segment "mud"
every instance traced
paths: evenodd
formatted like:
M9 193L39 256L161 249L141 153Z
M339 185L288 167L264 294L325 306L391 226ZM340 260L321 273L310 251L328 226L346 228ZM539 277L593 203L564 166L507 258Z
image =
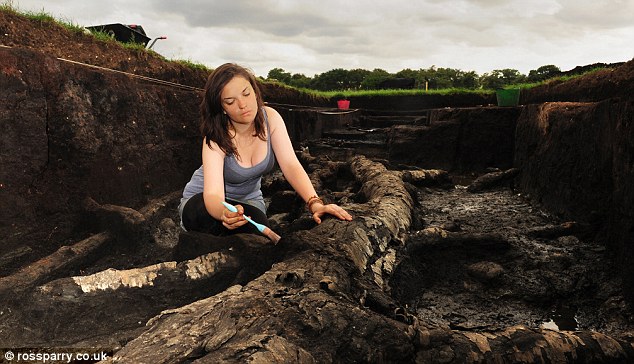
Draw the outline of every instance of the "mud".
M453 329L491 331L518 324L564 330L594 330L633 340L632 314L621 295L621 281L601 245L593 241L583 240L574 235L565 235L548 238L536 237L536 232L560 225L562 221L532 203L508 186L481 193L468 192L465 185L458 184L448 189L428 188L417 190L417 206L418 229L411 233L410 244L416 245L420 230L431 227L444 227L459 234L471 235L490 234L505 244L483 241L467 241L458 245L429 246L418 249L400 262L391 283L394 296L416 313L421 320Z

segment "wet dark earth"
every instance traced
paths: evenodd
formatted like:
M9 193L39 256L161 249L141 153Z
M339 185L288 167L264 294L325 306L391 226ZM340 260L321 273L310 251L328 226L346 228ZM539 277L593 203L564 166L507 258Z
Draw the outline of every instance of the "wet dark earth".
M630 342L634 339L634 315L622 296L621 283L604 247L585 236L583 228L572 222L563 221L532 204L530 198L514 191L512 186L502 185L480 192L472 192L467 188L474 179L455 176L449 184L433 187L408 186L415 199L412 225L404 244L397 248L395 267L389 281L390 293L397 303L429 327L435 326L470 332L494 332L516 325L554 330L593 330ZM84 301L44 294L41 289L25 292L23 296L6 297L7 306L0 313L0 337L15 346L31 346L54 342L60 345L93 345L106 343L112 351L143 332L146 322L163 310L182 306L214 294L218 289L192 287L171 287L159 300L150 290L127 297L131 289L107 297L113 306L105 310L103 296L87 295ZM105 254L92 264L62 276L87 275L109 270L139 268L176 260L190 259L198 255L180 259L177 252L184 242L178 222L176 199L165 205L153 219L147 231L152 237L137 241L130 240ZM280 183L280 172L264 178L263 184L268 190L273 227L281 236L314 226L288 186ZM358 187L347 174L328 184L327 199L342 205L357 200ZM241 284L265 272L278 257L271 257L271 262L253 268ZM27 331L15 336L11 328L20 326ZM288 213L278 213L282 205ZM121 302L129 302L123 312ZM50 310L52 304L58 305L55 311ZM225 286L233 284L230 279Z
M515 325L523 325L533 328L540 327L555 330L594 330L630 340L634 337L632 312L628 310L621 294L621 283L605 253L605 248L582 236L583 230L571 223L564 222L533 205L525 197L508 187L500 187L486 192L472 193L464 185L456 185L452 188L425 188L417 190L417 205L414 227L410 237L408 253L400 262L390 283L393 295L424 322L454 329L474 331L492 331ZM429 231L438 231L446 236L438 242L429 243Z
M428 325L468 331L495 331L516 325L555 330L593 330L630 341L634 338L634 315L622 297L621 281L602 245L584 236L584 229L573 222L563 221L530 202L530 198L514 191L511 185L500 186L483 192L470 192L467 187L474 180L474 176L453 176L451 184L435 187L409 187L415 198L412 227L404 248L397 253L396 267L390 280L391 294L401 305ZM179 243L178 215L174 204L152 228L156 245L141 246L106 256L81 273L88 274L111 268L126 269L154 264L174 259L174 249ZM274 198L267 198L274 230L282 235L313 226L300 205L294 206L299 213L275 213L281 205L287 209L293 205L294 194L279 182L282 178L278 171L262 181ZM343 205L354 197L354 182L341 175L333 189L338 190L346 189L349 193L326 191L332 201ZM430 239L438 234L445 237L441 239Z

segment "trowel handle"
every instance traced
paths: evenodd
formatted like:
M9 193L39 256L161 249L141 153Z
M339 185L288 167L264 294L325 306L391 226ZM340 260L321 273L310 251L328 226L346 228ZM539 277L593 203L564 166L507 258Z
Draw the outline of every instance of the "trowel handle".
M266 226L265 226L254 221L249 217L248 216L244 216L246 220L254 225L260 232L264 232ZM222 203L229 211L234 212L238 212L237 208L234 206L224 201L222 201Z

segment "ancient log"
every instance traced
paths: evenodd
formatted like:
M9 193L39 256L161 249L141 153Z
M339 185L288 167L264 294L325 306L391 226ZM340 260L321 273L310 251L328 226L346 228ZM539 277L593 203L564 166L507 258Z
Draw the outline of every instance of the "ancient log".
M180 194L179 190L166 195L150 201L138 211L127 207L107 204L101 205L89 197L84 200L84 208L88 211L96 214L99 218L99 225L105 228L103 232L93 235L83 240L68 246L62 246L52 254L26 266L9 276L0 278L0 294L10 290L17 291L27 289L36 285L59 277L61 272L68 272L87 265L95 260L101 251L119 235L129 239L139 235L141 231L149 230L145 223L170 201L174 201Z
M165 208L168 204L178 200L182 197L182 190L177 190L160 197L151 200L138 211L145 219L149 219L158 213L161 209Z
M31 254L33 251L31 247L27 246L22 246L0 256L0 267L5 267L11 264L22 257Z
M0 295L10 291L21 291L43 282L45 280L49 280L58 276L61 271L71 270L76 267L83 265L88 261L92 261L99 250L105 246L111 239L111 235L107 232L103 232L87 238L72 245L60 247L56 252L24 267L15 273L9 276L0 278Z
M447 171L435 169L427 169L423 170L409 170L403 171L402 177L405 182L409 182L418 187L439 186L445 185L451 182Z
M479 177L470 184L467 189L470 192L479 192L499 186L510 181L514 178L519 174L519 169L515 168L512 168L507 170L488 173Z
M366 202L346 205L355 217L350 223L328 218L320 225L306 231L298 231L283 237L278 247L287 250L284 257L269 270L245 285L236 285L216 295L179 308L165 311L148 322L146 331L115 354L113 361L126 363L231 362L443 362L447 363L484 362L625 362L634 358L634 349L632 345L595 332L559 332L515 326L499 332L460 331L427 326L408 313L389 297L385 283L389 278L394 254L403 246L411 218L412 201L399 175L363 157L354 157L350 163L352 172L359 183Z
M149 230L148 221L169 203L177 201L180 197L182 192L179 190L149 201L145 206L138 210L129 207L110 204L100 204L90 197L86 197L83 201L83 206L86 211L94 216L96 230L105 230L111 232L113 236L121 240L134 241L140 241L149 236Z
M106 204L101 205L91 198L90 197L86 197L83 202L84 207L86 211L97 213L101 219L105 220L107 227L113 224L122 225L138 225L145 221L145 217L140 213L138 211L128 207Z
M332 161L325 157L312 157L307 151L303 151L298 154L298 158L309 174L309 177L315 188L318 192L323 189L323 185L335 178L339 172L347 163Z
M570 235L574 235L580 231L579 224L575 222L569 221L556 225L552 225L540 226L527 231L527 235L532 237L541 238L554 239L563 236Z
M407 243L406 250L411 254L422 251L423 255L425 249L432 247L439 248L454 248L467 246L471 248L505 250L509 248L511 244L508 240L498 234L490 233L474 233L454 232L446 230L440 227L434 227L432 226L416 232L411 235L417 239Z
M77 299L82 293L101 292L107 294L112 291L127 288L136 288L141 289L152 286L156 294L161 294L161 290L165 292L174 291L175 287L181 287L190 283L188 282L204 279L213 279L219 275L228 276L227 272L235 274L240 266L238 260L225 252L215 252L200 256L191 260L180 262L171 261L159 263L149 266L124 270L110 269L86 276L76 276L55 280L38 287L41 293L59 296L72 296Z

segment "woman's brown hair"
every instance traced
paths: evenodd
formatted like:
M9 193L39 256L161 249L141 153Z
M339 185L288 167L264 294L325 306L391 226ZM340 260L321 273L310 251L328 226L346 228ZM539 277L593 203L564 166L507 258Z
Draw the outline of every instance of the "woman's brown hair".
M202 135L205 139L208 146L211 148L211 141L215 142L226 155L234 154L238 156L237 150L231 140L229 132L230 126L230 119L223 111L221 93L226 84L236 76L242 77L249 81L256 97L258 108L254 122L255 128L254 135L265 141L263 101L261 97L259 85L252 72L245 68L233 63L227 63L220 66L213 71L208 78L203 93L203 97L200 107L201 123L200 130Z

